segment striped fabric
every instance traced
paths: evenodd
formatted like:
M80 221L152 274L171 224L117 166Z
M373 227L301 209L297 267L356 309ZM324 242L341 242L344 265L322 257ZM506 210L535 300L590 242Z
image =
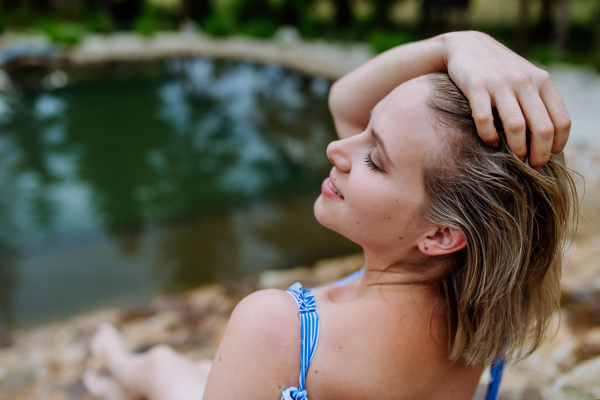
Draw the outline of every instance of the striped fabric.
M496 400L499 390L501 380L505 361L501 354L492 364L490 373L491 375L491 379L489 384L487 393L486 400Z
M301 368L299 380L299 388L292 387L283 391L279 400L308 400L307 393L305 389L305 380L308 369L318 342L319 330L319 315L317 310L313 292L316 288L308 290L304 288L300 283L294 283L287 291L295 300L299 309L301 326ZM489 384L487 393L486 400L496 400L498 393L505 361L501 355L492 364L491 371L491 380ZM358 279L364 275L364 267L360 270L355 272L350 275L328 285L341 286Z
M305 389L305 378L318 341L319 331L319 317L313 293L310 290L304 289L300 283L296 283L289 288L287 292L290 293L295 300L299 309L301 328L301 369L299 379L299 387L288 388L282 392L280 400L307 400L307 393Z

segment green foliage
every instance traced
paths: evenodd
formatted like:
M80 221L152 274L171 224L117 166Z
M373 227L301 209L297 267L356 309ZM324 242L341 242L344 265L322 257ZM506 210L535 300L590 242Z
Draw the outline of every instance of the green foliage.
M24 28L30 26L34 19L34 14L28 5L22 4L15 7L10 11L6 13L7 24L17 28Z
M134 23L134 27L135 31L141 35L146 37L150 37L154 35L158 30L158 22L156 16L153 12L146 11L136 19Z
M592 55L591 59L591 63L594 68L599 72L600 72L600 51L596 52L598 53Z
M376 31L368 36L368 41L374 51L378 53L383 52L392 48L396 46L410 42L415 39L409 33L401 32L394 32Z
M39 28L52 42L61 44L74 45L79 43L84 37L86 33L85 27L81 24L70 22L56 21L47 19L39 22Z
M538 45L532 48L529 55L529 59L540 64L546 65L557 58L556 52L552 46L548 44L544 44L542 45Z
M115 25L111 18L104 14L92 14L85 20L85 25L86 29L90 32L101 33L109 33L115 31Z
M229 35L235 32L234 31L232 24L226 19L222 13L214 12L208 17L202 26L203 31L210 35L220 37Z
M270 37L274 34L278 27L278 26L275 22L263 19L254 19L246 24L242 27L241 32L246 35L255 37L266 38Z

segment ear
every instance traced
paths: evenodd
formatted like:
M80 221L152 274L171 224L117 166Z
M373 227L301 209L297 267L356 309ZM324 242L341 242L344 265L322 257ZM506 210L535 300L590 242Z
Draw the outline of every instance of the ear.
M437 256L451 254L467 247L467 242L466 238L461 230L450 226L445 226L443 227L437 227L427 232L423 238L418 243L418 247L423 254L430 256Z

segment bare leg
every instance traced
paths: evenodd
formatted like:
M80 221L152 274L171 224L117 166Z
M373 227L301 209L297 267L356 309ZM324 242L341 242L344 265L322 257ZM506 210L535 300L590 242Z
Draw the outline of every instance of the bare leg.
M90 347L93 357L109 370L110 379L88 370L84 376L84 382L91 393L99 397L103 397L108 400L135 400L143 398L151 400L201 400L212 363L211 359L196 362L183 356L166 346L157 346L145 353L138 355L129 353L116 329L111 324L102 324L98 329L91 342Z

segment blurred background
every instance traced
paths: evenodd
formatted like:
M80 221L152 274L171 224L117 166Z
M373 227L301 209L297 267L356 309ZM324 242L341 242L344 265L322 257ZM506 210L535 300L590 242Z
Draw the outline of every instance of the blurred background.
M109 33L117 31L132 31L148 37L159 31L172 30L195 25L208 35L220 37L239 34L269 39L283 24L295 27L303 38L325 38L346 41L365 40L377 51L382 51L400 43L431 36L445 31L475 29L489 33L521 54L542 62L559 59L571 62L593 62L597 68L600 64L600 12L597 0L306 0L299 1L286 0L53 0L1 0L0 31L40 31L56 42L75 44L91 33Z
M570 164L588 180L587 202L578 239L585 252L573 256L578 268L563 289L563 301L577 325L587 330L600 326L600 275L597 262L600 245L600 176L600 0L35 0L0 0L0 351L0 386L13 387L38 379L41 366L22 362L23 352L10 362L11 353L27 329L106 307L143 311L126 314L125 320L159 315L145 306L153 300L210 284L229 288L260 275L262 279L243 290L280 285L264 282L277 276L264 272L312 264L326 258L357 253L359 247L317 224L311 208L331 167L324 150L336 136L326 101L332 81L378 53L398 45L449 31L473 29L486 32L523 56L549 70L573 118ZM73 332L79 361L85 359L83 336ZM572 365L600 353L600 341L596 350L578 355ZM294 279L306 272L295 268Z
M78 66L54 62L62 54L100 35L134 35L148 41L162 32L181 32L216 40L242 36L282 42L325 41L339 44L364 43L371 55L404 43L448 31L474 29L486 32L538 64L559 62L600 67L600 0L212 0L1 0L0 103L0 331L59 318L102 305L127 304L144 301L158 293L178 291L202 284L240 279L268 269L311 263L321 258L358 251L357 247L315 223L311 206L330 167L323 150L335 134L326 102L331 79L295 72L272 63L261 64L235 60L235 53L226 60L198 57L158 57L135 63L125 55Z

